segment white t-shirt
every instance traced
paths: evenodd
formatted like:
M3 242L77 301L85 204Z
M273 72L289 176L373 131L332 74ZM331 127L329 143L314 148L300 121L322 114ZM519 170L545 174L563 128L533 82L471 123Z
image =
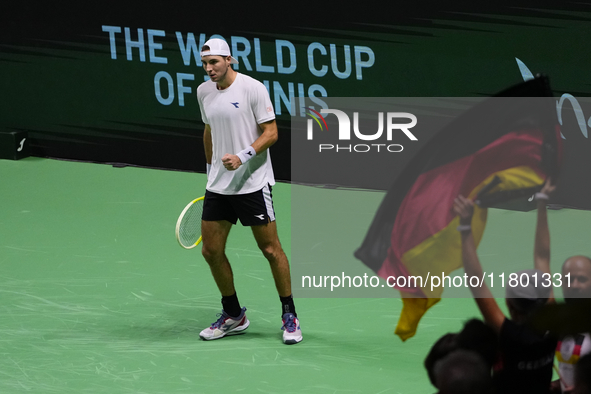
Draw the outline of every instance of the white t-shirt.
M212 161L207 184L207 190L221 194L247 194L261 189L267 184L274 185L275 181L269 151L261 152L234 171L227 171L220 160L226 153L236 154L249 146L260 136L262 132L258 124L275 119L275 114L268 92L262 83L244 74L237 73L235 80L230 86L223 90L218 90L216 82L206 81L197 88L197 96L203 122L210 125L213 149Z
M571 387L574 385L574 373L575 365L581 356L591 353L591 337L588 333L571 336L565 336L558 344L556 352L556 357L559 363L559 372L564 381ZM564 392L565 388L561 380L561 388Z

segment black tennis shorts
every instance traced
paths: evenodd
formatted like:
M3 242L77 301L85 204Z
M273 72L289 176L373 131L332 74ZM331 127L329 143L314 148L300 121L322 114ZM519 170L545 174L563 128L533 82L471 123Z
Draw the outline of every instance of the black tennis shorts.
M265 224L276 220L272 200L272 186L266 185L263 189L251 193L236 195L227 195L211 192L206 190L203 209L202 220L207 221L218 221L225 220L236 225L238 218L243 226L251 226Z

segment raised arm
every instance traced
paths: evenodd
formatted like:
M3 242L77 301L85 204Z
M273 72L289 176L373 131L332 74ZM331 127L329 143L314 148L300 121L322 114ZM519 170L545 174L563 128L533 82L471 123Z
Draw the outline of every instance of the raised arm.
M539 193L536 193L537 207L537 219L534 249L534 268L538 269L544 273L551 275L550 262L550 238L547 215L547 210L546 206L549 194L555 190L555 186L552 185L550 179L548 179ZM554 302L553 290L551 290L550 296L548 302Z
M460 195L454 201L454 211L460 218L460 225L462 245L462 260L465 272L470 277L475 276L479 278L483 278L483 271L476 250L474 239L470 225L471 225L474 208L472 201ZM486 283L482 283L482 286L470 287L472 293L486 323L499 332L504 321L505 317L498 305Z

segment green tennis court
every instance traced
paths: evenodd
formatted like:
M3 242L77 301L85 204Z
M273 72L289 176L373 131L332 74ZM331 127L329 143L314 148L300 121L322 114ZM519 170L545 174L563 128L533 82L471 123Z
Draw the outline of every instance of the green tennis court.
M429 347L445 332L459 330L466 319L479 315L472 299L445 299L426 314L415 337L403 344L393 333L401 307L399 298L297 298L296 303L304 337L303 343L288 347L281 342L280 305L268 264L256 247L249 229L236 226L229 235L227 254L233 265L240 302L247 307L251 325L245 334L210 342L199 340L199 331L213 322L220 311L220 297L199 249L183 250L177 243L173 231L179 213L190 200L203 194L206 178L201 174L30 158L17 161L0 161L1 201L0 226L0 393L203 393L215 391L257 393L417 393L434 392L422 364ZM531 261L535 214L490 210L487 230L479 250L484 268L509 269L517 262ZM571 254L591 254L588 235L591 229L591 212L562 210L549 212L554 270ZM279 183L273 189L280 237L288 256L295 255L291 245L291 209L292 189L306 187ZM381 193L315 189L314 198L340 201L336 208L354 205L367 193L379 204ZM328 223L324 231L338 231L342 223ZM360 223L369 223L372 217L366 213Z

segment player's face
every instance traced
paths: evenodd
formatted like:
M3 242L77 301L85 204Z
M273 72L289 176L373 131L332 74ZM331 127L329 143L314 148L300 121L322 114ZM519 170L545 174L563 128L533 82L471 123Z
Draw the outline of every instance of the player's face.
M562 286L565 299L586 298L591 298L591 261L582 256L577 256L567 259L565 262L562 269L563 279ZM563 276L570 273L570 287L568 284L567 279Z
M202 64L204 69L212 81L218 83L222 83L225 79L230 64L229 60L221 56L202 56Z

